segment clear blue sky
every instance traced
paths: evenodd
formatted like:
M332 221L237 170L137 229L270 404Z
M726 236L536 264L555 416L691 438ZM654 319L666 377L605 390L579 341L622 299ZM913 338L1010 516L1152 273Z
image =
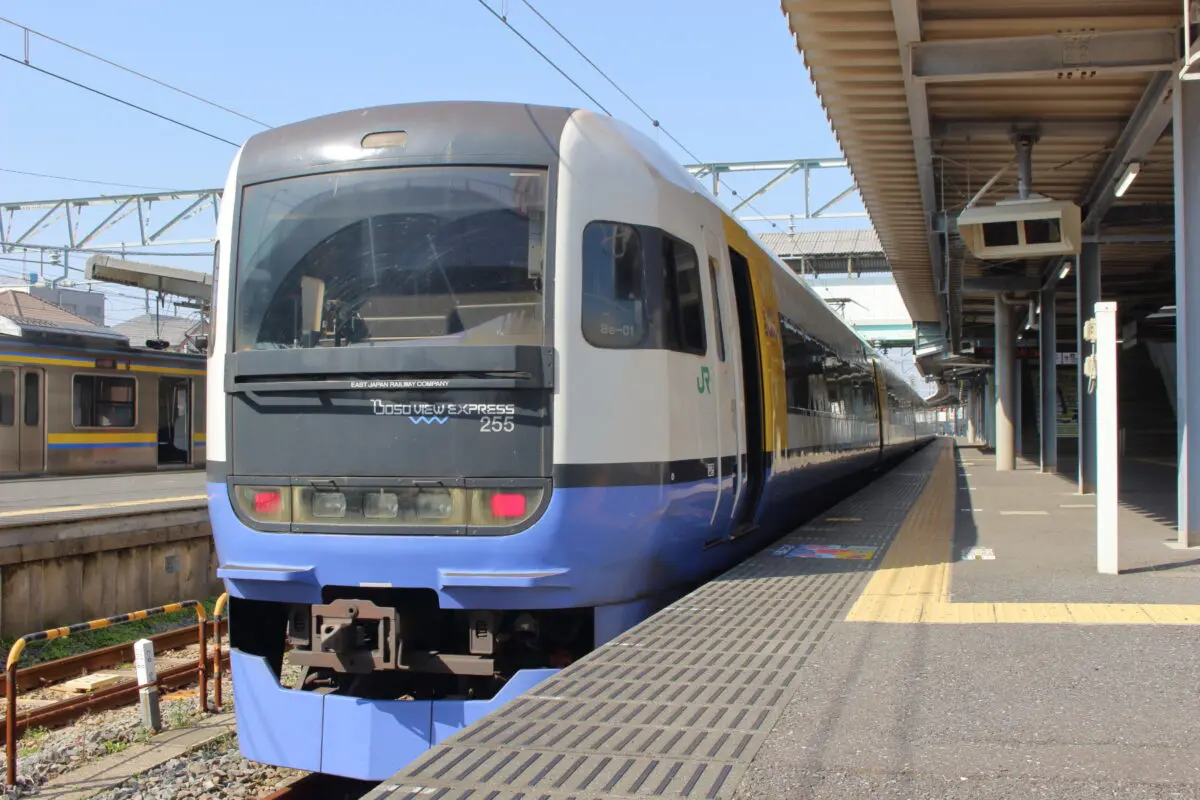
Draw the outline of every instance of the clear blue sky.
M70 0L10 0L0 15L273 125L361 106L440 99L505 100L592 107L591 102L474 0L400 0L346 4L321 0L210 0L201 4L131 0L116 5ZM776 0L609 0L603 3L532 0L543 14L702 160L746 160L841 156ZM0 108L0 168L166 188L207 188L222 185L234 148L63 83L18 64L0 60L5 102ZM261 127L85 57L52 42L31 37L30 62L239 143ZM519 0L487 0L617 116L651 133L650 122L572 51ZM0 201L71 197L137 190L0 173ZM792 179L754 205L766 214L802 211L802 179ZM850 184L849 173L840 169L813 175L815 203L822 203ZM23 59L25 42L19 29L0 22L0 52ZM756 174L733 182L738 191L749 191L769 176ZM819 227L867 227L866 219L822 222ZM659 139L681 163L692 160L659 133ZM0 277L20 270L20 264L0 264ZM837 210L862 210L855 197ZM208 269L203 259L193 258L187 266Z

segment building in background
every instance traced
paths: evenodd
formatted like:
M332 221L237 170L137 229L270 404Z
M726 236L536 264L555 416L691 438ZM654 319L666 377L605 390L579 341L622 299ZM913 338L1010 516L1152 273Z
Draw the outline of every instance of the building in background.
M161 315L151 313L140 315L114 326L114 329L128 338L133 347L155 347L166 351L199 353L205 350L200 341L207 331L204 321L197 316L192 318Z
M51 285L47 283L35 283L33 284L16 284L9 286L0 286L0 290L25 293L57 306L69 313L99 326L105 326L106 304L105 293L81 289Z
M828 304L886 357L920 394L929 398L936 392L936 386L924 380L918 371L913 357L916 332L877 236L872 229L760 234L764 244L801 276Z

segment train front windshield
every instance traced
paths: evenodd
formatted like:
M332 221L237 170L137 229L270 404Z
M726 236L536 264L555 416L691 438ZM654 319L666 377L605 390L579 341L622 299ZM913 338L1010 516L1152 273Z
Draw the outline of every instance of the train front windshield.
M249 186L243 193L237 251L234 347L237 351L362 346L544 344L544 289L547 183L545 171L494 167L440 167L368 169L297 177Z

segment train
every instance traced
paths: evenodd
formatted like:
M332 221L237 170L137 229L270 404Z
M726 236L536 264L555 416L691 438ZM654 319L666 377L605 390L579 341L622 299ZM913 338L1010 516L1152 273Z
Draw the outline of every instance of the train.
M169 352L128 346L123 340L100 343L81 341L53 343L0 335L0 478L142 472L176 468L204 468L206 451L205 408L207 397L205 355Z
M259 133L242 144L229 169L218 225L209 391L208 501L219 565L229 596L231 659L240 750L249 760L358 779L383 780L431 747L783 535L863 479L933 439L933 410L884 359L654 141L619 120L580 109L513 103L448 101L378 106L321 116Z

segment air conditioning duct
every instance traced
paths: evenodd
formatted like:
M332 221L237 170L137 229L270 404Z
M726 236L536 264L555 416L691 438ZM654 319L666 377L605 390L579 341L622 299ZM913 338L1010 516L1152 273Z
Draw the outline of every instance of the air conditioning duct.
M964 243L973 255L982 260L1025 258L1080 254L1082 242L1082 220L1080 207L1075 203L1034 195L1026 199L1013 199L1002 201L992 206L970 206L960 214L957 221L958 232Z

